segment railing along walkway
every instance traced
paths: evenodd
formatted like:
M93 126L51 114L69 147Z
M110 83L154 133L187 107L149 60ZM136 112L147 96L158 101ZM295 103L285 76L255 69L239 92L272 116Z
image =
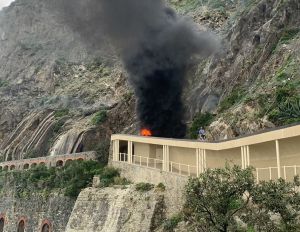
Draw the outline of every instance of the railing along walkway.
M144 166L148 168L152 168L160 170L163 170L163 160L136 155L133 155L132 165ZM181 175L188 176L196 176L197 168L197 167L192 165L182 164L174 162L169 162L169 172L174 173ZM120 153L119 156L119 162L128 162L128 154L124 153Z
M169 164L169 170L168 172L185 176L192 176L197 177L197 167L192 165L183 164L170 161ZM146 157L137 155L133 155L132 165L145 166L143 167L152 168L160 170L163 170L163 160ZM255 177L257 182L264 180L273 180L278 179L278 172L277 167L268 167L264 168L256 168L254 172ZM281 166L283 173L283 179L289 181L293 180L294 176L300 175L300 167L298 164L293 166ZM124 162L128 163L128 154L124 153L119 153L119 162Z

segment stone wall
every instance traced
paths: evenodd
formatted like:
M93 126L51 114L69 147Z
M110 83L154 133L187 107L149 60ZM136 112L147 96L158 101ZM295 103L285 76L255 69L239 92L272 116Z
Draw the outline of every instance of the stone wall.
M167 216L171 216L181 210L184 203L184 190L186 183L187 185L188 177L186 176L182 176L177 174L165 172L157 169L149 168L143 166L139 166L126 163L122 162L118 162L112 161L111 165L121 170L121 175L131 181L136 183L140 182L144 182L151 183L156 185L162 182L166 186L165 197L166 210Z
M73 211L67 226L66 232L97 232L101 231L106 232L143 232L154 231L156 225L158 225L164 218L163 210L164 206L163 201L163 196L160 192L153 190L146 192L139 192L135 190L134 186L127 185L129 186L119 186L107 188L88 188L82 191L79 196L74 207Z
M10 232L17 231L18 223L23 219L25 223L25 232L37 232L41 231L43 224L47 223L53 232L64 232L75 202L69 198L56 194L52 194L48 197L38 194L33 194L29 197L20 199L9 196L1 196L0 207L0 218L3 217L5 221L4 232Z

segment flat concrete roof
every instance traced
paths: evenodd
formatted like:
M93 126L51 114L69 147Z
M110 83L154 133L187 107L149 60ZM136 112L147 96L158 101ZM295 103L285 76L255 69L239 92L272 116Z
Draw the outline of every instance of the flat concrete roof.
M274 128L266 131L262 131L254 134L238 137L233 139L220 141L216 142L205 142L197 140L177 139L168 138L148 137L132 135L119 134L115 134L111 136L111 140L122 140L135 142L139 143L143 143L160 145L164 145L180 147L191 148L198 148L212 150L222 150L235 148L243 146L257 144L283 139L300 136L300 124L296 124L292 125L278 128ZM299 145L300 147L300 140Z

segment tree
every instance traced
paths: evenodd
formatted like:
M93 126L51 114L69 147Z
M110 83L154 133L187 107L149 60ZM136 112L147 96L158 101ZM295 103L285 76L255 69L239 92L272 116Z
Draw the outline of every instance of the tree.
M299 186L299 177L292 183L285 182L282 178L277 181L260 182L258 185L254 182L253 168L242 169L238 166L230 167L228 164L224 169L220 169L208 170L197 178L190 179L186 187L186 201L184 209L185 220L189 222L196 231L221 231L219 232L234 231L300 231L297 219L299 217L300 203L300 194L296 191Z

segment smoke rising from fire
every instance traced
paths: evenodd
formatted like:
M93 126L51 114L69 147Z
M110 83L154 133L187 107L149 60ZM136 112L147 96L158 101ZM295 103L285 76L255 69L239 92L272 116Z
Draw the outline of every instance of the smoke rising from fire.
M215 39L210 33L200 31L191 21L179 16L170 8L166 6L163 0L57 0L60 10L73 29L77 31L86 42L97 48L105 38L112 44L121 58L127 71L137 99L137 114L142 128L150 129L153 136L178 138L185 137L186 127L183 121L184 115L183 105L181 101L186 71L192 59L199 56L203 57L212 53L216 48L217 44Z

